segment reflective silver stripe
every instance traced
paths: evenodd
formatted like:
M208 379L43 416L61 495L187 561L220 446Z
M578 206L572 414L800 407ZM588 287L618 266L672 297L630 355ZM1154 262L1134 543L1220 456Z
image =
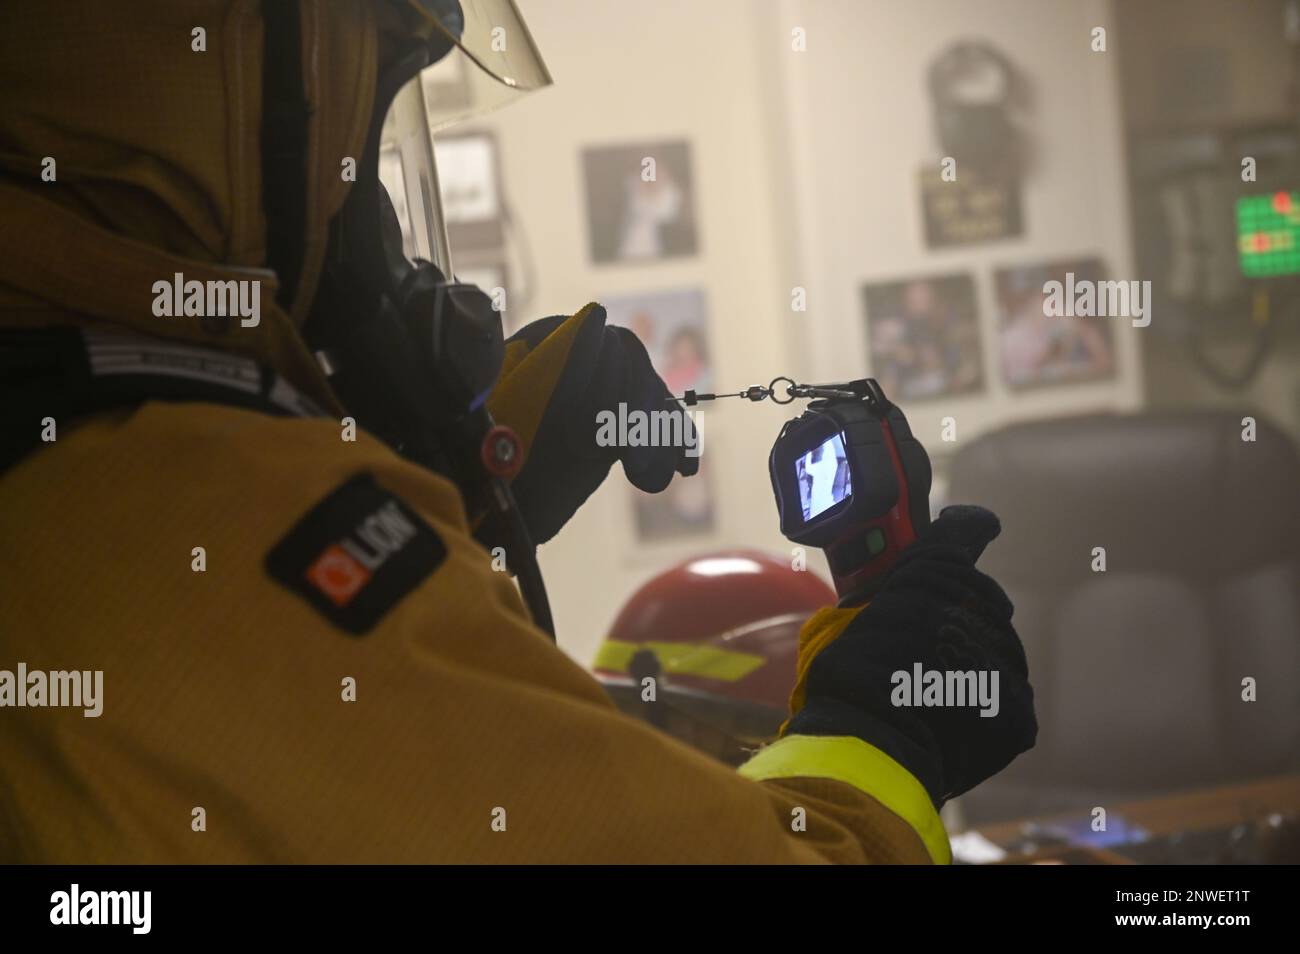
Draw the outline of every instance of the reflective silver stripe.
M96 376L123 374L152 374L191 379L233 388L249 394L259 393L261 386L261 373L256 363L248 359L185 345L160 344L140 339L115 339L86 336L86 344L91 373Z
M279 376L274 374L269 393L263 394L263 377L261 367L251 359L203 347L169 342L133 335L84 331L83 335L91 374L98 377L114 375L153 375L187 379L228 388L250 395L263 395L268 402L295 416L323 416L321 408Z
M296 416L309 417L318 417L325 416L323 410L313 401L299 392L279 375L275 375L274 380L269 392L266 396L270 402Z

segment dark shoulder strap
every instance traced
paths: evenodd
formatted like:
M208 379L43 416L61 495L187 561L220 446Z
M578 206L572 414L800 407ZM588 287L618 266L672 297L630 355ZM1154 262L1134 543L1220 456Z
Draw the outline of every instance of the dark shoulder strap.
M51 419L58 427L75 418L109 410L134 407L151 400L196 401L237 406L279 416L322 417L322 410L277 374L247 358L215 350L136 335L96 332L70 328L0 330L0 473L40 446Z

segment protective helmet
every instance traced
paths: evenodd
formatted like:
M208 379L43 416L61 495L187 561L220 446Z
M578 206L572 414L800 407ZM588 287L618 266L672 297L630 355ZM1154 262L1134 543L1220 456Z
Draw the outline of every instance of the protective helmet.
M403 64L400 56L385 88L378 90L374 122L381 120L377 172L397 217L407 259L430 261L448 279L454 275L441 206L432 134L456 122L505 105L522 94L551 84L551 77L513 0L386 0L406 5L413 13L405 18L409 31L408 40L419 38L409 48L416 58ZM418 46L424 45L426 66L419 66Z
M6 6L0 46L0 179L84 220L84 239L52 265L71 280L55 284L14 270L4 284L64 309L128 331L240 354L275 369L316 404L342 413L350 398L321 368L345 342L330 336L326 311L370 321L413 269L392 267L383 224L399 204L402 217L389 218L400 258L402 228L410 234L413 254L452 276L441 233L440 201L429 138L432 130L549 83L549 75L512 0L135 0L125 5L53 0ZM263 303L261 324L227 335L197 318L160 322L152 312L152 279L197 263L257 281L276 295ZM378 165L382 149L410 201L382 203ZM43 181L42 156L57 161L57 188ZM149 70L123 70L123 62L150 62ZM365 280L336 301L351 276ZM342 260L351 274L325 275ZM353 380L385 376L357 369ZM165 257L141 256L140 244ZM408 107L423 95L423 110ZM93 276L116 275L111 284Z
M799 630L816 609L835 603L835 591L811 571L793 569L789 563L760 551L743 549L713 552L689 559L655 576L632 595L613 622L592 666L617 705L721 760L737 765L749 750L772 738L786 715L788 697L795 680Z
M483 290L456 281L442 211L433 140L434 131L466 116L479 114L550 83L550 76L513 0L369 0L377 22L375 91L365 141L356 162L354 184L332 224L321 286L303 330L306 341L330 374L330 383L359 423L413 460L452 476L462 487L477 482L443 457L446 448L475 442L447 432L481 408L500 371L504 350L501 316Z
M85 322L241 354L275 371L315 407L355 422L411 460L455 480L479 526L509 524L511 570L528 575L526 593L541 594L530 543L502 472L491 473L484 448L514 446L504 439L487 442L497 429L484 404L503 366L502 318L485 292L455 280L446 243L431 136L434 129L549 83L549 75L512 0L136 0L126 5L53 0L5 9L0 50L0 179L32 194L32 206L59 205L85 223L63 259L39 270L0 266L4 286L59 307ZM262 312L252 328L205 321L198 314L160 323L153 310L156 279L191 270L256 283ZM41 157L57 158L57 189L41 181ZM385 187L380 173L381 152L396 179ZM122 62L150 62L150 70L123 70ZM536 595L537 620L548 616Z

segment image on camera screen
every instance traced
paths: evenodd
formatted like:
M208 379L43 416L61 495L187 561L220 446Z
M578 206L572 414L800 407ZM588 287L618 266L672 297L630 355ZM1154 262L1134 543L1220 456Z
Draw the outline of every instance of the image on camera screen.
M841 434L836 434L831 437L796 460L795 467L803 516L805 523L851 495L850 472Z

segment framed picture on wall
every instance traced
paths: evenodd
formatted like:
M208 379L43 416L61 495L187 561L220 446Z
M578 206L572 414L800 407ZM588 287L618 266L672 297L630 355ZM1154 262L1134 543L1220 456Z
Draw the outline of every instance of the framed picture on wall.
M700 289L686 289L607 298L602 302L607 312L607 323L631 329L646 348L653 365L672 393L678 395L688 389L711 391L713 380L705 297Z
M596 263L651 261L695 254L697 247L694 192L689 143L681 140L585 149L582 155L591 259Z
M995 271L995 292L998 310L998 349L1003 378L1012 389L1113 378L1116 366L1111 322L1104 318L1048 316L1046 283L1059 281L1064 288L1069 274L1075 283L1085 281L1094 283L1103 279L1104 269L1099 259L1090 258L1070 261L1004 268Z
M935 166L926 166L918 171L926 247L932 249L976 244L1021 236L1023 232L1019 181L1012 177L983 174L971 168L965 168L958 180L944 180Z
M495 138L489 132L467 132L453 135L438 135L435 139L435 149L443 212L451 248L456 251L499 249L504 243L501 179Z
M653 494L631 488L634 498L636 532L640 542L659 542L710 534L715 527L715 511L710 472L702 456L699 471L688 478L675 473L669 486L661 493Z
M903 401L975 392L985 387L977 306L973 279L967 273L866 284L862 291L873 376L879 381L887 396Z
M655 369L664 380L670 392L679 395L687 389L711 391L713 381L705 297L700 289L683 289L608 298L603 301L607 314L607 323L632 330L645 347ZM643 541L657 541L710 533L714 526L714 503L709 480L701 457L701 472L687 479L676 475L669 487L661 494L648 494L633 489L637 537Z

